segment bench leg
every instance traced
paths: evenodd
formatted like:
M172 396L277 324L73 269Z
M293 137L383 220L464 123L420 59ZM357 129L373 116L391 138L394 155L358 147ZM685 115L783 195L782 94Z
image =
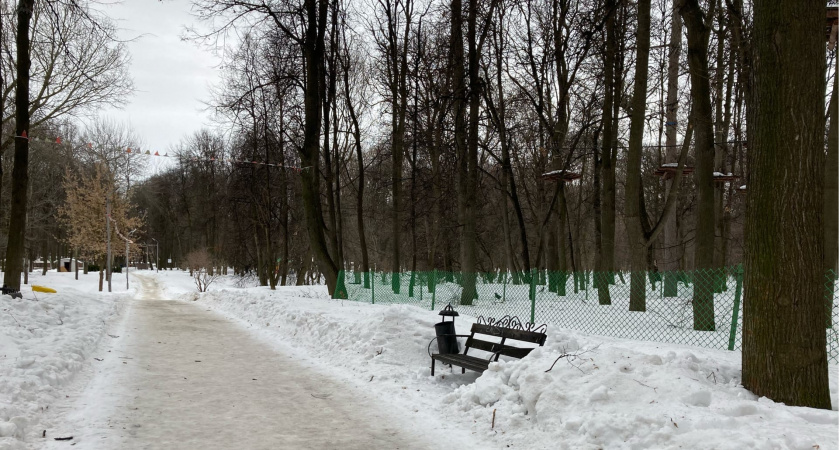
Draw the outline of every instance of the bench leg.
M435 368L435 360L436 359L432 358L431 367L431 376L434 376Z

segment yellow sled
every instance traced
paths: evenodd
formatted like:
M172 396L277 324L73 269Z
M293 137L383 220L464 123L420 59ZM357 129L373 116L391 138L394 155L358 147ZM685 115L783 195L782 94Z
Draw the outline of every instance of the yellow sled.
M31 287L33 291L37 292L48 293L55 293L58 292L54 289L43 286L36 285L32 285Z

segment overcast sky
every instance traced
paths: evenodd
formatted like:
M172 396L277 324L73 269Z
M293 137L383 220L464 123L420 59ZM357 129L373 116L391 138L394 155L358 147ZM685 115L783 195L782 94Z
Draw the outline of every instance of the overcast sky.
M116 20L122 39L141 37L127 44L131 57L130 72L135 85L136 92L122 110L105 110L101 116L130 125L140 138L144 150L166 151L188 134L210 124L209 119L210 115L202 102L209 100L210 86L217 83L218 77L217 65L219 61L212 53L198 47L195 43L181 40L185 25L194 24L194 19L190 14L190 0L125 0L120 4L103 6L102 10Z

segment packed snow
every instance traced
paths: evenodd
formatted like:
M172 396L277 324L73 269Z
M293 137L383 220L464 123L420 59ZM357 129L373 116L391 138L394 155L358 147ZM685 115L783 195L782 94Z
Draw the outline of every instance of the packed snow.
M63 390L81 369L104 335L110 318L115 314L119 301L133 291L126 291L123 279L114 278L115 293L98 293L98 273L79 274L80 280L75 280L73 273L58 273L50 270L44 277L38 272L30 274L29 286L22 286L22 300L6 295L0 296L0 449L21 448L23 439L31 429L38 429L42 415L52 403L63 396ZM58 290L54 294L33 292L30 285L40 285Z
M270 347L299 359L320 373L354 390L368 393L411 419L394 423L411 423L443 443L452 432L473 437L472 442L459 441L459 448L595 449L702 448L733 449L825 449L838 447L838 365L830 365L832 411L787 406L753 394L740 386L740 353L679 345L606 338L549 326L547 343L524 358L499 361L482 374L440 366L432 378L427 348L434 335L433 325L441 319L437 312L406 305L378 305L329 299L324 286L279 287L275 291L232 276L221 277L206 293L198 293L188 273L178 271L142 272L157 281L166 297L197 304L233 320ZM76 283L70 274L49 273L45 279L34 276L32 282L58 289L57 295L26 292L23 300L0 296L0 436L0 448L25 448L20 439L38 429L45 411L60 398L69 381L86 364L115 317L124 294L97 294L94 273ZM475 319L463 312L455 321L458 334L467 334Z
M169 272L158 277L171 293L182 291L181 299L193 301L240 321L265 338L320 363L323 371L374 392L382 399L418 416L419 425L431 428L442 420L473 430L477 448L728 448L795 449L838 448L837 365L831 365L831 395L833 411L791 407L758 397L740 386L740 353L675 345L597 337L550 326L547 343L521 360L499 361L483 374L438 368L436 378L429 375L428 343L434 336L433 326L440 318L437 313L406 305L375 305L329 299L325 287L234 288L234 279L230 276L204 295L188 291L188 277L178 272ZM455 320L458 334L468 334L474 318L462 315Z

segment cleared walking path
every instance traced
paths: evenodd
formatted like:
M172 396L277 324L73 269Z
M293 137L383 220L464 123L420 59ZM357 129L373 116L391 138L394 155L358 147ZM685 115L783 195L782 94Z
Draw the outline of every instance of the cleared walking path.
M78 395L56 406L57 431L75 438L71 441L46 441L42 445L46 448L87 449L423 449L435 446L416 431L406 430L407 420L390 417L374 402L319 374L254 338L242 327L202 308L199 304L160 300L160 291L153 280L137 277L143 294L123 307L121 323L114 327L111 340L101 348L94 366L96 373Z

